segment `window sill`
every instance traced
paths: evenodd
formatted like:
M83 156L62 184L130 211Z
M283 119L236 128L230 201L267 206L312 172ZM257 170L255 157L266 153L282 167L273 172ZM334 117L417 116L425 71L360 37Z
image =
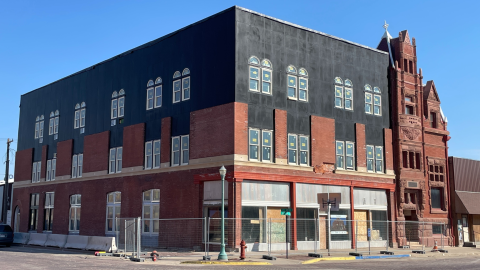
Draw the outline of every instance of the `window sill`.
M69 230L68 235L79 235L79 231L70 231Z
M435 208L431 208L431 209L430 213L433 214L447 214L448 212L448 211L440 209Z
M336 169L334 172L337 174L352 175L369 177L386 178L395 178L395 174L389 174L374 172L362 172L351 170L340 169Z

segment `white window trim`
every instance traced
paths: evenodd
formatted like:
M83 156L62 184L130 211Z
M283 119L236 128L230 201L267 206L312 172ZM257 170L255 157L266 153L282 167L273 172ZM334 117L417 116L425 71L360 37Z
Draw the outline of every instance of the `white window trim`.
M307 152L307 164L301 164L300 158L298 158L298 165L301 166L309 167L310 165L310 158L309 154L310 152L309 147L310 139L309 141L309 136L299 134L298 139L298 156L301 157L301 152ZM306 138L307 144L307 150L301 150L301 138Z
M382 114L382 102L381 95L372 95L374 96L372 101L373 103L373 111L374 115L381 116ZM375 97L378 97L380 101L380 104L379 105L375 105ZM378 106L379 108L379 114L376 114L375 111L375 106Z
M74 129L78 129L80 126L80 109L76 110L75 109L74 118ZM78 115L78 119L77 121L77 117Z
M309 96L308 90L309 84L308 79L307 77L303 77L299 76L298 79L298 100L301 101L308 102ZM301 79L305 80L306 84L306 85L305 89L301 89L300 86L300 79ZM305 91L306 93L306 99L301 99L300 96L300 91Z
M113 192L111 192L107 194L106 213L105 212L106 217L105 222L106 220L105 227L105 231L108 235L109 234L117 232L116 211L116 207L119 206L120 206L120 213L121 211L121 198L119 202L116 201L116 193L120 193L121 195L121 192L117 191ZM112 207L113 211L112 224L112 231L109 231L108 228L108 207ZM113 193L113 202L108 202L108 196Z
M56 117L51 117L49 120L49 135L53 135L54 133L54 120L55 122L54 118Z
M334 96L335 100L334 99L335 104L335 108L339 108L343 109L344 107L344 87L339 85L334 85L335 92ZM337 97L336 92L337 94L337 87L340 88L341 92L341 96L339 97ZM339 98L341 99L341 105L339 106L337 106L336 101L337 98Z
M248 141L248 146L249 151L248 155L249 161L259 162L261 159L261 153L260 155L261 147L260 143L261 139L261 130L256 128L249 128ZM257 144L252 144L251 141L252 137L251 139L250 132L252 130L257 131L258 133ZM250 146L254 145L257 146L257 159L251 159Z
M262 94L273 95L273 70L269 68L262 67L261 86L260 84ZM265 71L270 72L270 80L267 82L270 83L270 92L264 92L263 89L263 79L264 73Z
M257 66L250 64L248 70L248 74L249 80L248 82L249 86L249 91L255 92L259 93L261 90L260 91L261 85L261 68ZM258 74L258 78L256 79L251 77L250 74L250 68L255 68L257 70ZM256 80L258 83L258 89L255 90L255 89L250 88L250 80Z
M116 150L116 173L121 173L122 168L123 166L123 162L121 167L120 165L119 167L119 163L123 161L123 147L117 147ZM120 155L119 156L119 151L122 154Z
M78 161L77 174L77 178L81 178L83 174L83 154L78 154Z
M181 153L180 158L180 164L183 165L188 165L189 163L189 156L188 158L188 162L186 163L184 163L184 151L188 151L188 156L190 152L189 149L190 144L189 135L182 135L180 141L181 144L180 149ZM184 138L187 138L188 142L188 149L183 149L183 147L184 141L183 143Z
M117 119L118 117L118 98L115 98L111 100L111 119ZM114 106L114 100L116 102L115 109ZM114 111L116 111L116 116L114 116Z
M118 113L117 111L118 118L120 118L124 117L125 100L125 96L122 96L118 98ZM120 100L123 100L123 105L119 105L121 104ZM123 113L121 114L122 109L123 109Z
M160 168L161 164L161 140L154 140L152 144L152 168ZM158 154L155 154L155 143L158 142L159 146L159 152ZM154 161L158 158L159 162L158 161L159 165L157 167L155 164L156 162ZM159 156L157 157L156 158L156 156L157 155Z
M153 217L153 207L151 206L154 206L158 204L159 208L159 219L160 217L160 195L158 200L153 200L153 195L155 190L161 191L158 189L151 189L149 190L145 190L150 192L150 200L144 200L144 192L142 192L142 217L143 221L152 221L156 219L154 218ZM149 227L150 228L149 232L144 232L144 225L142 222L142 234L145 235L158 235L158 233L157 232L153 232L153 224L151 223ZM144 218L144 206L150 206L150 218Z
M40 125L39 121L36 121L35 125L35 129L34 138L37 139L39 138L39 135Z
M350 141L346 141L345 143L344 154L345 152L345 157L344 162L346 171L347 170L356 170L356 166L355 149L355 142ZM347 157L352 157L353 161L353 167L351 168L348 167L347 162ZM349 144L351 144L353 149L353 154L350 156L348 155L347 150Z
M37 161L39 162L34 162L32 168L32 183L36 183L40 182L41 172L41 161Z
M46 181L53 181L55 180L56 168L56 158L52 158L54 159L47 160L47 166L46 177Z
M52 204L47 204L47 197L49 197L49 195L54 198L54 196L55 192L46 192L45 195L45 199L44 210L49 209L50 209L50 213L53 208L54 210L54 200L53 203L50 199L50 203ZM44 223L45 221L45 213L44 215ZM52 230L44 230L49 232ZM51 218L50 221L51 223Z
M261 154L258 156L260 157L262 162L268 163L272 163L273 161L273 132L272 130L262 129L259 134L260 134L261 141L261 145L259 151ZM270 133L271 140L270 145L271 146L264 146L264 137L263 139L264 132L266 132ZM270 158L269 160L264 158L263 155L263 147L269 147L270 149Z
M72 156L72 178L81 178L83 173L83 154L76 154Z
M46 181L50 181L51 179L50 173L51 173L52 160L47 160L46 178Z
M43 138L44 126L44 121L42 120L40 121L39 122L39 138Z
M365 113L368 114L373 114L374 107L373 106L373 94L368 92L365 92L365 104L368 105L366 104L370 105L370 112L367 112L366 109L366 105L365 108ZM370 96L370 102L367 102L367 96Z
M298 76L295 76L297 75L287 73L287 98L291 100L298 100ZM289 77L291 77L295 78L295 85L293 87L295 90L295 95L294 97L290 97L288 94L288 88L292 87L289 84Z
M298 160L299 150L298 152L299 147L298 142L298 135L296 134L290 134L290 132L287 136L287 161L289 165L298 165L299 161ZM290 162L290 150L294 150L296 151L296 156L295 160L296 162L294 163ZM295 138L296 145L295 149L291 148L293 149L290 148L290 136L294 136Z
M155 108L155 89L154 87L151 87L147 88L146 105L146 110L151 110ZM149 108L149 101L152 100L152 106L153 107ZM152 97L150 100L149 95L149 91L152 91Z
M163 88L161 84L157 86L155 86L154 91L154 108L157 108L162 107L163 99ZM157 104L157 97L160 97L160 105ZM157 95L157 89L159 89L160 95Z
M70 177L75 178L77 177L78 160L78 157L76 154L72 156L72 176Z
M177 103L181 102L182 95L181 90L182 92L182 81L181 79L177 79L173 81L173 94L172 99L173 103ZM178 81L180 85L180 86L178 91L175 91L175 83ZM176 92L180 92L179 100L177 101L175 101L175 94Z
M144 170L147 170L152 169L153 165L153 141L147 141L146 143L145 141L145 146L144 163ZM148 157L150 157L151 161L151 166L148 166ZM150 150L150 155L148 155L148 150Z
M175 136L171 138L171 165L172 167L179 166L181 162L181 153L180 155L181 147L181 141L180 136ZM174 140L177 139L178 139L179 147L177 151L174 151ZM178 164L176 164L174 158L174 153L176 152L180 152L178 153L179 157L179 161Z
M337 170L345 170L346 163L345 154L345 142L343 141L335 141L335 155L336 157L335 166ZM341 167L338 166L337 161L337 156L342 156L343 158L343 166ZM342 145L342 153L341 155L337 154L338 143L341 143Z
M114 148L110 148L109 151L109 169L108 173L111 174L117 173L121 173L122 168L119 169L119 162L122 162L123 158L123 147L118 147ZM113 152L115 156L113 161L112 158L112 152ZM121 150L121 155L119 158L119 153L118 155L119 150ZM112 162L114 162L114 167L112 167Z
M348 87L344 87L344 96L343 101L344 109L347 110L352 111L354 110L353 97L353 88ZM345 103L346 105L346 100L350 100L351 102L351 108L346 108ZM347 90L351 91L351 98L347 98L346 96L346 92Z
M79 195L81 201L81 199L81 195L79 194L74 194L69 197L70 201L70 208L68 217L69 221L69 232L79 232L79 228L76 226L77 224L75 223L75 227L72 231L71 226L71 220L70 218L72 209L75 209L75 216L74 220L76 223L77 217L77 211L76 209L80 208L81 210L81 202L78 205L76 202ZM75 197L75 202L74 204L71 203L71 199L74 195ZM81 217L81 213L80 211L80 215Z
M86 108L82 108L81 110L80 108L80 128L81 128L85 127L86 121ZM82 116L82 112L83 114L85 116ZM83 118L83 122L82 124L82 120Z
M191 80L190 76L185 76L187 77L182 78L181 87L181 100L184 101L189 100L191 96L191 90L190 92L191 86ZM189 87L185 88L184 86L184 82L187 78L189 81ZM186 89L190 90L189 91L189 97L187 98L186 99L184 94Z
M375 146L371 145L366 145L366 156L367 164L366 162L367 172L375 173L376 168L375 163ZM368 161L369 159L372 160L372 164L373 170L368 170ZM372 154L373 158L368 158L368 148L371 147L372 149Z
M381 146L374 146L375 151L374 154L375 168L374 168L376 173L383 174L384 174L385 168L384 155L383 151L383 147ZM382 162L382 170L380 171L377 170L377 160L381 160ZM379 148L381 153L382 157L381 159L377 159L377 148Z

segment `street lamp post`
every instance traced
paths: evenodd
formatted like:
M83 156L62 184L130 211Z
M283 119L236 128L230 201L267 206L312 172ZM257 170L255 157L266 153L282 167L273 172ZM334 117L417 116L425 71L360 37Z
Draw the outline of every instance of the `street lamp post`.
M218 260L223 261L228 261L228 257L225 251L225 239L224 234L225 236L225 230L224 226L225 222L224 211L224 195L225 197L224 190L225 180L226 170L223 164L219 171L221 177L222 187L222 191L221 212L221 248L220 252L218 256Z

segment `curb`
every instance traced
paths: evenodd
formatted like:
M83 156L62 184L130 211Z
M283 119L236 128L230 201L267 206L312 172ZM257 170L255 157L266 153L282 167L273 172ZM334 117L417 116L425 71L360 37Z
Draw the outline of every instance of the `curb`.
M409 254L404 254L400 255L380 255L364 256L354 257L358 260L367 259L381 259L396 258L400 258L411 257L411 255Z
M194 264L213 265L272 265L271 263L265 262L232 262L224 261L226 262L220 261L183 261L185 262L181 262L181 264Z
M340 257L322 258L318 258L305 261L302 262L302 264L310 264L315 263L321 261L333 261L340 260L338 261L350 260L354 260L373 259L379 259L398 258L411 257L411 255L409 254L403 254L401 255L383 255L375 256L377 255L368 256L364 256L352 257L354 256L348 257Z
M327 261L344 260L356 260L356 257L332 257L330 258L318 258L305 261L302 262L302 264L310 264L321 261Z

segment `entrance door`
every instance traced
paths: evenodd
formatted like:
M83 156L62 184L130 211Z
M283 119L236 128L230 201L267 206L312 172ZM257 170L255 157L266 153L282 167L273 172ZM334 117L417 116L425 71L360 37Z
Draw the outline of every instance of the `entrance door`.
M466 215L462 215L463 234L463 235L464 242L470 242L469 237L468 219L468 216Z

